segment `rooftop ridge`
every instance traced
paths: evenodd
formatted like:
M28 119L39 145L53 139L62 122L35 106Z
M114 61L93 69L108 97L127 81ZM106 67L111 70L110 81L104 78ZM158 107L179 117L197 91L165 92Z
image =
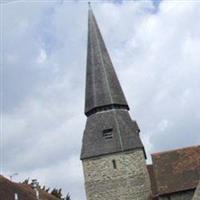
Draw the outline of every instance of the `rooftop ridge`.
M163 151L150 154L154 156L167 153L171 153L175 151L179 151L183 150L196 148L200 148L200 145L196 145L192 146L189 146L175 149Z

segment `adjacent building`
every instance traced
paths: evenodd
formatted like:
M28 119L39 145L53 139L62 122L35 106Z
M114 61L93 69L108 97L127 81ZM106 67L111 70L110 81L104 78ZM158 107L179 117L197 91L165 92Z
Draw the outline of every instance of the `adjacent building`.
M200 179L200 146L195 146L174 150L158 153L152 154L152 165L147 165L151 180L151 184L152 188L153 198L161 200L192 200L196 188ZM200 195L198 198L200 200Z
M36 194L36 190L30 184L16 183L11 181L4 177L0 175L0 200L38 200L38 198L41 200L60 200L54 196L43 190L38 188L38 193L39 195Z

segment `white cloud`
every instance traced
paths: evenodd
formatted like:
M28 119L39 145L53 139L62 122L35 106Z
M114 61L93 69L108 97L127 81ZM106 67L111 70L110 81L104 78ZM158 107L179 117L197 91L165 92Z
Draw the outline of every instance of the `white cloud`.
M65 2L61 4L53 2L51 3L27 3L23 2L3 5L4 59L4 104L3 119L4 149L4 174L8 175L13 172L19 172L18 181L28 177L38 178L42 184L53 187L62 187L65 192L71 192L73 200L85 199L82 169L79 157L83 132L85 124L85 118L83 114L87 31L87 4L81 2ZM93 3L93 9L107 45L117 72L131 109L131 115L137 120L141 130L141 134L148 154L159 151L193 145L200 143L199 126L200 115L198 110L200 99L199 89L200 85L199 57L200 47L200 29L198 20L200 16L200 7L198 1L162 1L157 12L150 1L133 1L120 4L108 3Z
M40 52L38 56L37 61L39 63L44 63L46 61L47 57L46 51L44 49L40 49Z

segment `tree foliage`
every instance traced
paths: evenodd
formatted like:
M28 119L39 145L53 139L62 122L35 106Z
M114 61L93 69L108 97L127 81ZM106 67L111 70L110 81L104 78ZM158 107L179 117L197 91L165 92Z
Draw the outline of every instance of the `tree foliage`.
M65 196L67 197L63 197L64 195L62 194L62 190L63 189L59 188L60 189L54 188L50 191L50 188L45 186L46 185L42 186L41 186L39 182L37 182L37 188L46 192L52 195L61 200L71 200L70 194L69 193ZM26 179L21 183L33 186L34 182L38 180L35 180L37 179L30 181L30 179L28 178Z
M58 189L54 188L51 192L51 194L58 198L58 199L65 200L71 200L71 198L68 192L68 194L67 194L65 198L63 198L62 191L61 187L60 189Z
M68 193L65 199L66 200L71 200L71 198L69 194L70 193Z
M59 189L54 188L51 192L50 194L51 194L60 199L61 199L63 195L62 194L62 189L61 188Z

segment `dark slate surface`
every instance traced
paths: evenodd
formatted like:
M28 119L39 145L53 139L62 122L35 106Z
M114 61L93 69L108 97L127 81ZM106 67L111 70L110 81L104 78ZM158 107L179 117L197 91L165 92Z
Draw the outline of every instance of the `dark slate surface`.
M88 39L87 62L86 85L85 113L87 113L93 109L97 107L101 107L103 106L115 104L121 105L125 105L127 111L129 108L124 95L117 77L107 50L102 37L94 16L91 9L89 9L88 24Z
M158 195L162 195L176 192L189 190L194 189L195 189L200 179L200 146L193 146L195 147L190 147L166 152L158 153L152 155L153 167L156 182L157 188L157 193Z
M86 127L84 133L82 149L81 155L81 159L84 159L113 153L129 151L135 149L140 148L144 149L143 145L140 139L138 127L135 121L132 121L129 114L127 110L121 109L112 110L99 112L89 116L87 120ZM103 136L103 131L107 129L113 129L112 133L113 135L112 139L106 139Z

